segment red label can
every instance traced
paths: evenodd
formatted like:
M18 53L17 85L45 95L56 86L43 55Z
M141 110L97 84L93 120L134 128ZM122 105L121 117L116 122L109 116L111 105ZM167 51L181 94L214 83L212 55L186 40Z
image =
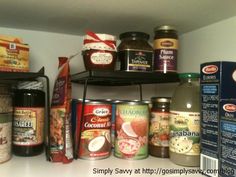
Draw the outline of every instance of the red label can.
M111 150L111 116L112 108L111 104L105 101L100 101L86 100L84 107L84 112L83 117L81 117L82 113L82 102L79 102L78 106L77 107L77 134L80 139L78 149L78 156L79 158L88 159L100 159L109 157Z

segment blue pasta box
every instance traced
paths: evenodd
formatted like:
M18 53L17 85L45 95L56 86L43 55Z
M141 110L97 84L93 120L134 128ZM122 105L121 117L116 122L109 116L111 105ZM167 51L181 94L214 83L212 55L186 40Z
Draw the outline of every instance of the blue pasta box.
M201 64L201 74L200 78L201 90L201 144L200 165L200 169L208 176L215 177L219 177L220 165L219 161L220 155L220 112L220 104L221 100L232 99L236 99L236 62L219 61L217 62L210 62Z
M219 176L222 177L235 177L236 173L236 150L235 152L236 146L236 100L234 99L232 100L221 100L220 105L220 149L219 162L220 160L219 167Z

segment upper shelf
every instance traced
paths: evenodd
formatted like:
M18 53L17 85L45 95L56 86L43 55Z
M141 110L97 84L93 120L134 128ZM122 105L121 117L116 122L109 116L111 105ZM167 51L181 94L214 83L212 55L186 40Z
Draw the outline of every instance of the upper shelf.
M85 71L80 73L74 74L71 77L72 82L84 84L87 79L89 85L96 85L117 86L133 85L137 84L145 84L164 83L177 82L179 81L178 76L178 74L174 73L166 73L166 74L155 72L136 72L116 71Z
M44 67L43 67L37 72L0 72L0 83L9 83L14 82L20 80L27 80L34 79L38 77L42 77L46 76L44 74Z

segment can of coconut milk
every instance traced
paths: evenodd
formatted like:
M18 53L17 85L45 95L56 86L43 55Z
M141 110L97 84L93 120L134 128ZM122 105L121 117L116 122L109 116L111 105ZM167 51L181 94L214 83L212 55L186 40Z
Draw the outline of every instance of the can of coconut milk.
M82 117L81 118L82 112L82 105L83 101L79 102L77 109L78 109L77 120L77 135L79 135L80 141L78 151L78 157L84 159L91 159L89 160L97 159L101 159L109 157L111 150L111 116L112 108L111 104L107 101L99 100L86 100L84 106L84 113Z
M148 104L143 102L137 101L129 101L127 102L117 103L116 108L116 136L114 154L117 157L125 159L131 159L136 160L146 158L148 155L148 140L149 118L149 109Z

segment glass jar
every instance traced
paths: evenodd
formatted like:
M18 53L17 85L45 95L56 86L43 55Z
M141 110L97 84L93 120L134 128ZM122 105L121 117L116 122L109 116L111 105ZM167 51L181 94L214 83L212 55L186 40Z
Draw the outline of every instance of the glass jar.
M18 88L14 92L14 97L13 104L14 108L13 125L13 154L21 156L32 156L37 155L43 152L44 146L44 122L45 116L44 112L45 108L45 93L40 89L42 84L41 82L26 82L20 86L23 86Z
M157 157L168 158L169 156L169 116L170 116L169 112L170 102L170 98L166 97L155 97L151 98L152 103L151 114L150 124L149 137L149 154Z
M200 94L199 77L199 73L184 73L179 75L180 80L180 84L176 89L172 98L172 101L170 105L170 139L169 146L170 160L175 163L179 165L188 166L199 166L200 160Z
M106 34L99 34L91 32L87 32L87 34L84 38L84 41L82 54L84 62L85 68L87 70L113 70L115 69L116 57L116 37L112 35Z
M165 73L170 72L177 72L177 59L178 41L178 37L176 29L174 27L166 25L158 27L157 26L154 30L155 32L154 43L154 70L156 71Z
M131 71L152 71L153 63L153 50L152 46L148 43L149 37L149 35L145 33L141 32L127 32L126 33L122 33L119 37L121 41L120 45L118 47L118 60L120 63L120 70Z

